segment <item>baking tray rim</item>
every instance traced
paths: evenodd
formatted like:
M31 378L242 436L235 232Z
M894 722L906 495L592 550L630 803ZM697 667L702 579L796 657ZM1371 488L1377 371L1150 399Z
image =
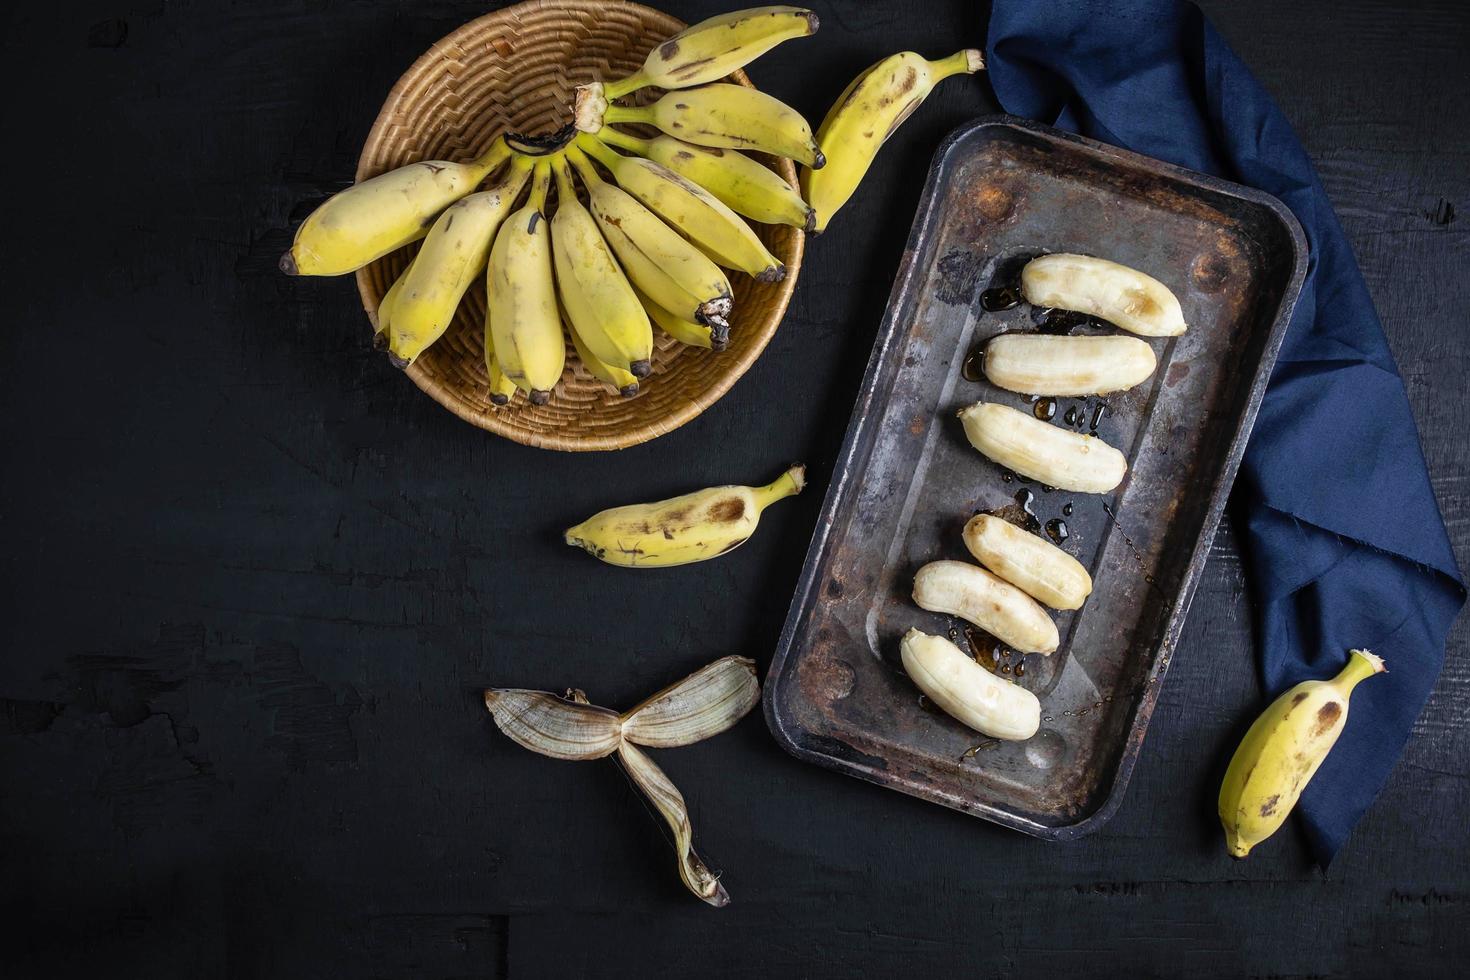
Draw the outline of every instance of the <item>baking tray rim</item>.
M761 704L767 726L780 746L798 759L1047 840L1064 841L1090 834L1109 820L1122 803L1170 660L1204 566L1200 556L1214 538L1307 273L1309 244L1295 215L1281 200L1266 192L1024 118L1002 113L977 117L951 131L935 150L892 290L874 342L800 576L766 678ZM1070 823L1044 824L975 799L959 806L941 793L889 781L871 768L801 745L787 727L776 700L799 623L807 611L838 508L846 500L854 457L867 423L886 356L898 330L898 316L917 287L915 271L941 197L934 190L953 148L975 132L992 127L1008 128L1080 145L1095 154L1218 194L1251 202L1272 213L1285 231L1292 253L1292 268L1275 311L1245 405L1231 435L1228 454L1211 489L1211 500L1165 622L1162 641L1154 652L1149 682L1130 715L1124 749L1103 804Z

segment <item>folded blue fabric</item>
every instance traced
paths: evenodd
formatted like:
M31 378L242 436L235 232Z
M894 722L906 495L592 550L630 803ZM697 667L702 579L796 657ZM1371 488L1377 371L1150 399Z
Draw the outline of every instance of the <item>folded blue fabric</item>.
M1306 791L1298 808L1316 858L1325 867L1384 784L1441 669L1447 632L1465 599L1464 586L1430 484L1407 396L1357 264L1309 158L1271 98L1194 5L1176 0L995 0L989 31L988 73L1003 107L1013 114L1049 121L1102 141L1258 188L1279 197L1297 215L1311 247L1309 271L1247 450L1233 496L1232 512L1243 537L1255 614L1263 684L1271 696L1304 679L1330 676L1343 666L1349 647L1369 647L1386 659L1389 673L1357 688L1345 733Z

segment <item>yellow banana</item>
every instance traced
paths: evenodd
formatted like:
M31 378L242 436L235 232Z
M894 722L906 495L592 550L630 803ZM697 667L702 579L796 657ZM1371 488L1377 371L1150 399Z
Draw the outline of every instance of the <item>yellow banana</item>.
M494 241L488 264L487 299L492 347L497 361L508 379L527 393L534 405L546 404L564 368L565 347L554 286L551 243L544 208L551 175L551 159L546 158L536 161L528 203L504 222Z
M804 467L797 463L771 484L761 487L730 486L714 487L659 502L618 507L600 512L565 532L566 543L583 549L606 563L629 567L666 567L705 560L727 553L746 541L756 530L762 511L774 502L800 492L805 482Z
M577 138L577 145L607 168L619 185L664 219L721 265L743 271L762 282L780 281L785 275L785 267L764 245L746 221L703 188L654 161L620 154L595 138L584 134Z
M838 99L819 128L816 140L829 165L818 172L804 172L801 180L803 195L816 211L816 232L820 234L835 213L853 194L885 140L922 103L938 82L954 74L972 73L984 67L981 52L968 48L940 61L929 61L914 52L901 52L878 62L858 77Z
M591 212L631 281L664 308L701 323L728 322L732 307L732 294L728 280L711 259L628 193L602 179L576 145L567 149L567 159L575 166L588 192Z
M607 126L596 133L597 139L649 159L677 173L710 193L738 214L762 223L787 225L811 231L815 228L815 212L802 198L797 188L787 183L778 173L736 150L697 146L664 134L649 140L640 138Z
M412 261L409 266L399 275L385 293L372 317L374 327L373 350L385 350L388 343L388 328L391 322L393 305L412 269Z
M647 315L599 229L597 222L577 198L566 161L558 158L553 165L558 189L557 209L550 226L558 294L575 334L596 360L623 373L642 378L649 373L653 339L652 328Z
M610 385L624 397L633 397L639 392L639 379L626 369L603 362L590 350L581 337L575 325L563 310L563 318L574 347L584 367L596 378Z
M621 123L650 125L669 135L704 146L761 151L793 159L811 168L821 168L827 163L805 119L795 110L771 96L753 88L727 83L715 83L692 89L670 92L648 106L608 105L601 121L607 124Z
M448 207L435 221L404 280L393 307L390 328L386 331L390 360L404 369L441 337L451 323L465 291L484 270L497 230L510 212L530 172L533 161L520 155L514 158L504 179L491 189L466 196Z
M815 33L819 26L818 18L809 10L788 6L766 6L734 11L699 22L659 45L648 56L640 70L622 80L604 84L605 98L614 99L648 86L656 86L665 89L680 89L718 80L741 68L782 41Z
M518 389L514 383L508 379L495 354L490 309L487 301L484 329L484 343L486 367L489 381L491 403L500 406L509 404Z
M1352 650L1348 662L1333 679L1302 682L1279 696L1253 724L1230 762L1220 793L1218 807L1230 855L1241 859L1278 829L1336 742L1347 720L1349 698L1357 683L1385 669L1382 659L1365 650Z
M408 165L354 185L323 202L298 228L292 246L280 259L280 270L288 275L329 276L352 272L425 235L440 211L469 193L508 158L511 149L499 137L482 157L472 162L426 161Z
M729 340L729 326L721 320L714 320L709 324L702 324L681 318L660 306L635 287L638 297L652 320L675 340L688 345L711 349L717 352L725 350Z

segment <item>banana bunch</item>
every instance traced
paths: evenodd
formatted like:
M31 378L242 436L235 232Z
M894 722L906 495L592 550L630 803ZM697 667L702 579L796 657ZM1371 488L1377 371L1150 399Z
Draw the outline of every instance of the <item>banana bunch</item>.
M980 53L968 49L934 63L908 52L883 60L853 83L816 134L800 113L766 93L724 80L783 41L814 34L819 20L804 7L766 6L725 13L694 25L654 47L638 70L619 80L590 82L577 88L573 124L549 135L502 134L471 163L424 160L354 185L326 201L301 224L279 267L291 276L348 274L421 239L423 244L374 312L375 347L386 350L393 364L406 369L447 331L464 296L479 280L487 291L483 342L490 403L508 406L520 390L534 406L548 403L565 369L568 341L586 372L625 396L635 396L651 375L655 326L679 343L717 353L729 345L734 296L727 269L767 283L784 280L787 270L749 223L784 225L816 234L854 190L882 143L944 77L981 68ZM785 157L808 168L800 189L748 152ZM655 96L630 105L618 100L652 89Z

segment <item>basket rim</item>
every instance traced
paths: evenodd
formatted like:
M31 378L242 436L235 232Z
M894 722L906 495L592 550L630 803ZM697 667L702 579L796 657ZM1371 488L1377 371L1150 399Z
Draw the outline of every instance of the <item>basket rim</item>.
M656 439L692 421L724 396L762 355L784 319L800 273L807 237L799 228L791 238L790 256L783 259L787 272L759 321L740 325L755 341L738 356L722 363L722 368L713 383L656 420L606 433L584 433L569 437L555 430L534 430L504 422L498 412L482 413L460 397L458 389L431 376L421 364L413 364L404 372L421 391L465 422L515 442L535 448L574 452L608 451L628 448ZM394 104L421 74L437 68L459 37L502 24L516 24L528 10L581 10L600 14L613 7L636 11L642 20L660 23L670 36L689 25L655 8L627 0L525 0L470 20L437 40L409 66L388 92L360 151L354 179L360 181L368 178L368 158L392 122ZM375 321L377 303L366 267L355 274L359 297L371 323ZM794 162L781 157L777 164L779 174L794 186L798 183ZM744 70L736 70L727 80L748 87L755 87Z

